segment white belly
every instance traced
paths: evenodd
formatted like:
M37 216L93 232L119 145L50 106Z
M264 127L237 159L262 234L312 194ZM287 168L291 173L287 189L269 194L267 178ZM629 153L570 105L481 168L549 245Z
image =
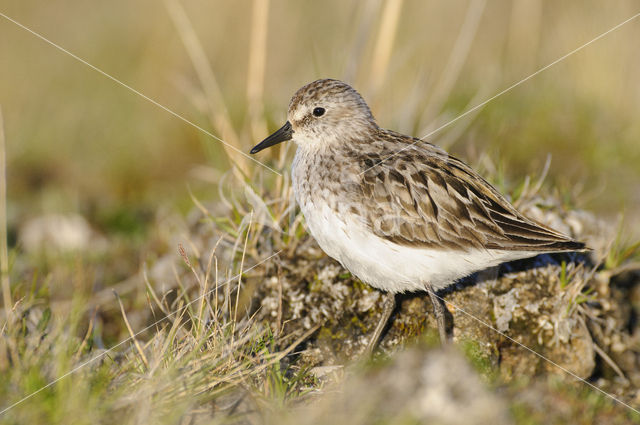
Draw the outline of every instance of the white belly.
M327 207L317 208L317 203L315 209L301 207L309 230L320 246L328 255L337 260L353 274L363 281L376 288L394 293L425 290L425 286L428 282L436 289L441 289L472 273L504 262L536 255L536 252L520 252L476 249L467 251L425 249L399 245L380 238L373 234L354 218L343 219Z

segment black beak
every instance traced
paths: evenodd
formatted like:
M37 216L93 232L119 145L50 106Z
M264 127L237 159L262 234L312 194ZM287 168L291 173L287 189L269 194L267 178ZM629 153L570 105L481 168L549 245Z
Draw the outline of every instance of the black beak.
M250 153L254 154L269 147L273 146L282 142L287 141L292 139L293 130L289 121L287 121L281 128L266 138L261 142L251 149Z

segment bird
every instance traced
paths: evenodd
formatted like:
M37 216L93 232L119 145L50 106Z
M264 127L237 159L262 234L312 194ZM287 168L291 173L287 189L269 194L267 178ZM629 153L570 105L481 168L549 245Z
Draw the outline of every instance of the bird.
M494 187L469 166L432 143L380 127L362 96L347 83L334 79L318 79L298 89L289 103L286 124L251 149L251 155L286 141L293 141L297 146L291 169L293 191L309 231L325 253L336 260L360 280L386 293L381 317L366 348L370 353L375 349L395 307L397 293L427 291L433 305L439 336L443 344L448 340L443 303L437 292L478 271L503 263L547 253L585 251L585 244L524 216Z

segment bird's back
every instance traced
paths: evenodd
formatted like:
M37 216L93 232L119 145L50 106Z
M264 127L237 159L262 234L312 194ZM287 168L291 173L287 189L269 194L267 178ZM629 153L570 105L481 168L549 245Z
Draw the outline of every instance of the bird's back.
M358 189L349 191L349 204L354 206L361 218L377 236L397 244L425 248L440 247L456 250L481 249L546 252L571 251L584 249L584 244L526 217L515 209L496 189L466 164L431 144L380 128L375 142L345 144L343 155L349 158L346 162L359 171L353 178L357 181L349 187Z

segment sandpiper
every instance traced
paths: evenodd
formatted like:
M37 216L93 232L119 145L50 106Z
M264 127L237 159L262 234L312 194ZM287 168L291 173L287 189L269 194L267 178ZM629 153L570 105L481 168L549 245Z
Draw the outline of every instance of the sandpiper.
M291 139L298 145L292 167L293 189L309 230L322 249L362 281L387 293L382 316L368 345L369 352L375 347L395 307L395 294L410 291L427 291L433 304L441 341L447 340L443 304L435 292L474 272L506 262L546 253L584 250L584 244L530 219L519 212L490 184L466 164L433 144L379 127L361 95L346 83L332 79L321 79L308 84L298 90L290 101L286 124L251 150L252 154Z

